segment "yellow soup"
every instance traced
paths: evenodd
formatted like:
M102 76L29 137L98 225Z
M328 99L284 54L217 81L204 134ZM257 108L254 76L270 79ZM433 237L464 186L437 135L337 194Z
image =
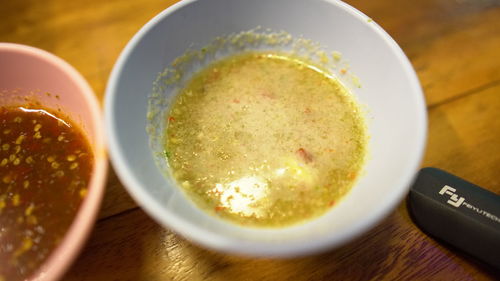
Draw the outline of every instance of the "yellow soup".
M241 225L263 227L282 227L302 222L322 215L333 206L350 190L359 174L366 154L366 129L360 109L350 94L336 79L305 61L297 58L275 53L260 53L252 52L229 57L212 64L195 75L175 99L167 117L168 125L165 136L165 154L174 177L192 200L202 209Z

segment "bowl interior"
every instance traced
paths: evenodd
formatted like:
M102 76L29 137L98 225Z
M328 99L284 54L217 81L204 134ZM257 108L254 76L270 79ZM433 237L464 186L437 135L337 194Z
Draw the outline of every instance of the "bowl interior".
M93 113L90 108L95 105L89 103L84 92L91 90L86 83L82 83L73 76L68 67L64 64L55 63L51 55L44 56L39 50L33 48L17 47L20 45L6 44L0 55L1 66L0 69L0 81L2 98L0 104L4 105L9 104L22 104L24 97L35 99L40 102L45 106L56 110L61 107L61 111L69 117L83 129L90 139L95 139L95 135L98 129L93 122Z
M81 248L94 222L102 198L107 168L107 161L100 107L92 90L80 74L68 64L59 58L42 50L18 44L0 43L0 106L21 106L26 104L25 97L29 103L37 101L44 107L54 110L59 110L82 129L87 136L94 153L95 162L88 188L88 192L79 209L74 220L60 244L50 255L33 277L33 280L57 280L65 271L74 259Z
M355 237L372 226L389 212L401 199L406 192L420 163L426 137L426 111L420 85L411 65L397 44L377 25L366 16L342 2L319 0L304 1L298 0L215 0L211 1L183 1L166 10L146 24L129 43L116 64L108 85L106 100L106 120L112 159L117 172L131 194L146 211L162 224L203 245L224 251L260 255L293 255L306 253L337 245ZM146 131L148 98L157 75L192 44L203 46L218 36L249 30L259 26L277 31L284 30L295 36L302 36L324 45L328 50L341 52L350 65L350 70L360 78L362 88L350 88L361 104L366 106L370 140L369 146L370 154L363 176L347 197L328 213L320 218L299 226L272 230L242 228L211 217L196 208L155 165Z

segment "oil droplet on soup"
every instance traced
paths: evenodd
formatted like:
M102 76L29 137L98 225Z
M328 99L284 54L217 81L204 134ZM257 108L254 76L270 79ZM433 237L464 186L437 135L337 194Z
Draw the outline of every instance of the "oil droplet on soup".
M359 174L366 154L366 129L362 115L352 95L334 78L302 60L277 53L245 53L226 58L211 65L194 75L174 101L167 117L168 124L165 136L165 152L172 174L180 186L199 207L211 213L241 225L260 227L283 227L303 222L322 215L339 201L350 190Z
M83 133L73 123L48 109L27 107L0 107L0 280L7 280L11 281L24 280L35 272L57 246L70 226L85 195L93 165L93 153Z

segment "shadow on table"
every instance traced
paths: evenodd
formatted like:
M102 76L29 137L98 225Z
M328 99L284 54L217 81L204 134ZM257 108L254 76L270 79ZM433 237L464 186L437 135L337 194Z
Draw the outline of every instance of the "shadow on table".
M406 207L403 203L397 210L379 225L360 238L343 247L316 255L290 259L260 259L234 256L203 249L164 229L153 221L141 209L135 209L99 222L82 254L63 280L89 280L96 281L125 280L144 281L167 280L397 280L474 280L480 271L494 279L495 274L473 263L465 262L421 233L412 223L406 211Z
M336 277L371 276L383 273L384 269L382 265L391 263L390 255L394 255L394 250L389 244L395 229L392 216L381 225L362 238L338 250L318 255L300 258L280 260L259 259L231 256L203 249L162 228L150 219L139 208L102 221L98 224L82 254L64 280L215 280L268 280L285 279L301 276L302 281L313 277L323 278Z

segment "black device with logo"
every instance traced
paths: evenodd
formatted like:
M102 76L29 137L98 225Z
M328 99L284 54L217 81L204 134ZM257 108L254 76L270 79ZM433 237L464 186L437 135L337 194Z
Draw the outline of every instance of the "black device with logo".
M500 196L437 168L422 168L419 173L410 191L409 198L409 208L413 219L420 228L430 235L443 240L467 253L480 259L496 268L500 268Z

